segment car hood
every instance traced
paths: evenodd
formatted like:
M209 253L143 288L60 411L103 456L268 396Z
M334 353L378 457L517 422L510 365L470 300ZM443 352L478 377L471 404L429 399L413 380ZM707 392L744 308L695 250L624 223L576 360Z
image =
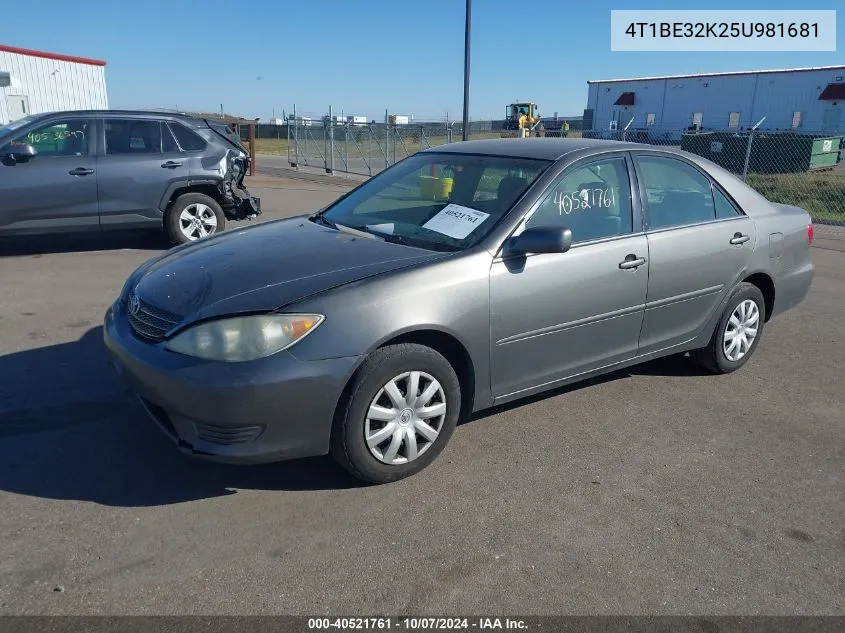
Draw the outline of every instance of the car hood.
M150 264L130 285L142 300L185 319L184 324L211 317L276 309L307 296L382 273L444 257L450 254L429 251L348 234L315 224L303 216L224 232L170 252Z

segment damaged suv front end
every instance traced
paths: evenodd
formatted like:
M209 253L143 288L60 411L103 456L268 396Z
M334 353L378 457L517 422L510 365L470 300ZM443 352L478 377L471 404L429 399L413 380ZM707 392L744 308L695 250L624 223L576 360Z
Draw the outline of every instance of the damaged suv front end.
M249 154L229 136L225 127L221 130L219 124L206 120L206 124L215 135L226 142L226 151L219 164L219 169L222 179L219 183L218 187L224 212L229 220L251 220L261 214L260 198L251 195L244 183L244 179L249 171L251 160Z

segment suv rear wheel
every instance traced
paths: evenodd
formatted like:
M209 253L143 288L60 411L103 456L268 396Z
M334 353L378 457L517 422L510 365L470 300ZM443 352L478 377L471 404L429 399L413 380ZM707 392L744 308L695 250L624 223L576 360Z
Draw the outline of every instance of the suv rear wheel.
M219 203L209 196L199 193L188 193L180 196L173 202L165 220L165 229L170 240L177 245L198 240L225 230L225 216Z

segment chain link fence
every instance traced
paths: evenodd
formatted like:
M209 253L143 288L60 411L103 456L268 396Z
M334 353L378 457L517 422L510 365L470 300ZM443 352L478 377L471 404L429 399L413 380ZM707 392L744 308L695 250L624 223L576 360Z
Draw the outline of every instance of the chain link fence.
M674 146L708 159L736 175L771 201L803 207L812 215L814 222L836 228L836 232L845 232L845 140L842 134L801 129L780 130L762 129L761 122L738 122L735 127L728 129L697 129L684 124L645 128L624 127L620 129L583 131L583 137L613 139L645 144Z
M333 115L327 114L299 113L288 115L277 124L258 124L257 129L257 149L259 153L286 156L290 166L315 168L331 174L340 173L371 176L418 151L439 145L462 140L463 124L444 118L438 121L435 117L398 121L385 116L383 121L367 120L356 116ZM467 135L470 140L518 136L518 131L509 129L504 120L471 121L468 125ZM542 123L531 135L550 136L571 135L569 121L551 119Z
M735 174L773 202L796 205L806 209L817 223L826 225L837 232L845 233L845 140L842 134L801 129L779 130L763 129L762 121L736 121L730 129L704 129L686 124L640 127L621 121L604 130L580 130L580 121L572 119L544 119L531 136L601 138L655 145L672 146L703 156ZM257 129L257 152L285 156L290 166L316 168L327 173L341 173L371 176L418 151L439 145L462 140L462 124L448 120L396 122L385 117L385 121L355 121L361 117L298 114L288 116L281 125L260 124ZM468 136L470 140L519 136L519 132L502 119L469 122Z

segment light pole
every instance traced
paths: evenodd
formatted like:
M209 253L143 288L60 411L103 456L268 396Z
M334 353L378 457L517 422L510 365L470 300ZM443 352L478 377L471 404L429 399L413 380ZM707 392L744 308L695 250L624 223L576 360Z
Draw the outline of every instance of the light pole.
M471 0L466 0L465 31L464 79L463 121L462 140L466 141L468 137L469 101L470 62L470 42L471 20Z

